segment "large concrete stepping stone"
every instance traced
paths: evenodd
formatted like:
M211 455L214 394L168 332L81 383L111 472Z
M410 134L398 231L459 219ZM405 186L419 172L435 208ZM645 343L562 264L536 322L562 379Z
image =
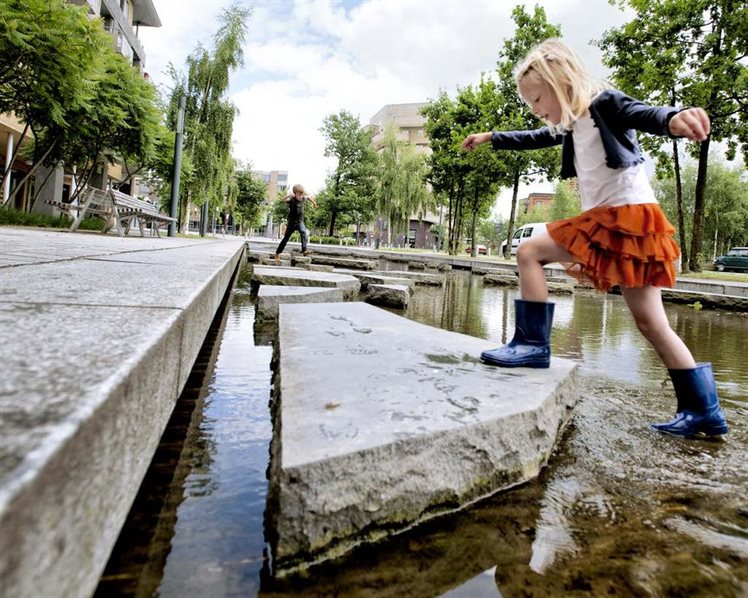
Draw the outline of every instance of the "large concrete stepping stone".
M279 304L287 303L308 303L341 302L345 300L343 289L336 288L293 286L272 286L262 285L259 290L257 296L257 308L256 317L259 323L267 323L277 320Z
M437 515L454 511L490 494L534 478L547 461L577 399L575 363L555 357L549 369L506 369L482 365L477 356L496 343L423 325L358 301L353 303L280 305L276 350L270 476L267 513L269 538L278 575L342 554L361 542L375 541Z
M391 307L401 309L407 308L412 290L410 286L398 284L369 284L366 289L365 301L375 305Z
M302 269L254 266L252 274L252 284L255 288L261 285L330 287L342 289L346 300L355 299L360 291L360 282L354 277L348 275L324 272L319 272Z
M321 255L315 252L312 256L312 260L314 264L330 265L335 267L362 270L372 270L376 268L378 264L377 260L372 259L356 258L340 257L329 255Z
M344 269L334 269L336 273L347 274L356 277L361 283L363 290L370 284L395 284L408 286L411 290L417 284L414 278L390 276L383 274Z
M419 272L394 270L392 271L377 271L374 273L401 278L408 278L415 281L416 285L429 286L444 286L445 275L421 272Z

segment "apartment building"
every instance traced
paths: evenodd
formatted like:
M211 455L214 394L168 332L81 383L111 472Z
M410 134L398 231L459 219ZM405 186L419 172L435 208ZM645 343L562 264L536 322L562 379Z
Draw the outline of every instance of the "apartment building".
M382 150L385 130L389 124L395 125L397 139L415 146L417 151L426 154L431 154L431 149L425 131L425 119L421 114L421 109L426 106L426 102L395 104L386 105L371 118L368 127L373 133L372 142L377 152ZM426 214L419 218L419 214L413 214L409 220L407 239L390 238L390 244L398 246L407 246L423 249L433 249L437 242L436 236L431 232L433 225L439 223L439 216L435 214ZM378 217L365 233L368 241L377 241L389 238L386 221Z
M160 27L161 23L152 0L69 0L70 4L88 5L90 18L101 18L105 29L111 34L114 48L142 73L146 60L145 52L138 38L139 27ZM60 211L43 202L49 200L66 202L75 190L75 180L72 172L60 165L50 168L40 167L33 178L42 186L39 190L39 200L34 205L34 211L55 213ZM8 158L18 146L30 145L34 139L28 131L24 136L24 124L12 115L0 115L0 163L5 171ZM17 155L8 174L2 181L3 205L8 199L10 192L28 173L30 164ZM109 164L102 161L99 171L92 178L90 185L105 189L110 181L117 182L124 180L126 174L121 163ZM31 185L29 180L16 194L12 207L28 211ZM137 193L137 181L133 182L125 192Z
M520 199L518 203L523 212L526 213L531 212L537 208L542 208L550 205L553 201L555 197L555 193L546 193L532 192L525 198Z
M266 202L269 208L277 198L279 193L289 191L288 171L271 170L273 171L252 171L254 175L264 181L267 187L266 194ZM267 219L264 227L264 231L260 231L260 234L269 238L277 238L279 231L279 223L273 223L272 212L268 208Z

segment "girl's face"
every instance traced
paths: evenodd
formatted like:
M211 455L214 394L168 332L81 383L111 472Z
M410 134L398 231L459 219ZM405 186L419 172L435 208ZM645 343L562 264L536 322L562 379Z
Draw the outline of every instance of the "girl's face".
M530 107L534 115L543 120L555 125L559 124L561 120L561 108L558 100L552 88L543 80L536 76L530 74L525 76L519 81L518 88L521 95Z

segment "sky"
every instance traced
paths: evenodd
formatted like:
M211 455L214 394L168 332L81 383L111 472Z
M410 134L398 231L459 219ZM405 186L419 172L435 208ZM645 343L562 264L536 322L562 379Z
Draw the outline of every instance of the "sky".
M336 165L333 159L324 157L325 138L319 130L325 117L347 109L365 125L386 104L430 101L446 90L453 98L458 88L478 83L482 73L494 72L503 40L514 36L513 7L522 3L530 13L536 4L544 7L549 22L560 26L564 40L581 55L591 72L602 79L610 74L601 64L599 50L590 44L607 30L628 21L629 15L601 0L540 0L525 3L518 0L256 0L239 2L252 8L244 51L244 65L232 73L229 95L239 111L234 123L233 157L257 170L288 170L290 184L301 183L312 194L318 192ZM220 13L231 4L228 0L152 0L163 26L159 28L140 27L139 37L146 53L146 71L164 93L172 83L166 71L169 64L184 72L186 58L199 43L211 49ZM521 188L520 198L530 191L551 191L551 185L540 182ZM509 191L503 192L495 213L507 215Z

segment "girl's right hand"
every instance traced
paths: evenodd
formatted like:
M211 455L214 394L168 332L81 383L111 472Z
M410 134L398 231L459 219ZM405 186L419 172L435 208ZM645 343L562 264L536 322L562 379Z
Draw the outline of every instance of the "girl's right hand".
M472 151L479 145L490 141L492 135L491 131L487 133L472 134L465 138L461 145L461 150L466 151Z

